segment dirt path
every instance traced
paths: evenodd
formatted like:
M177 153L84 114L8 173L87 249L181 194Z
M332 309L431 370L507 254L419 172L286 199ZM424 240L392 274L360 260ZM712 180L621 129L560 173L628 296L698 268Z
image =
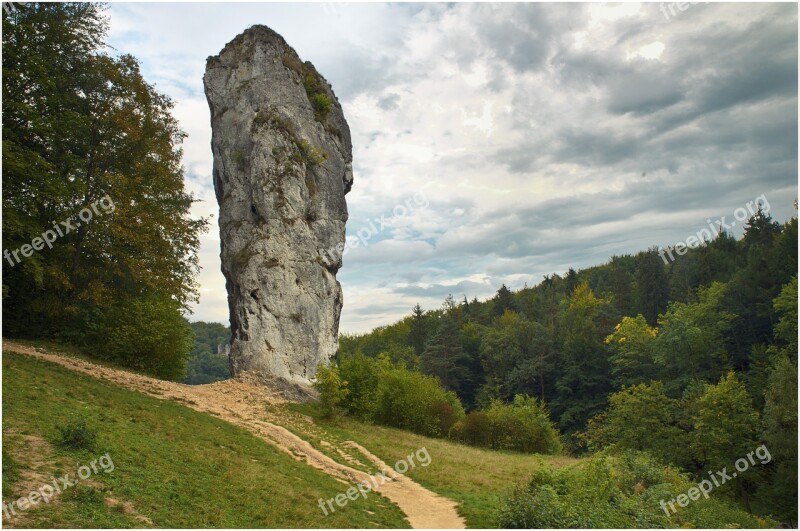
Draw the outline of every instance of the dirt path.
M164 381L112 368L101 366L79 359L42 351L10 341L4 341L1 348L52 362L77 372L112 382L121 387L163 399L177 401L193 409L210 414L247 430L292 456L350 485L366 481L379 493L397 505L406 515L412 528L465 528L465 521L457 514L456 503L424 488L406 476L395 473L391 467L362 447L351 441L345 444L356 449L371 463L392 479L383 484L381 479L373 480L369 474L337 462L288 430L265 419L264 405L286 402L278 391L241 380L229 380L208 385L192 386Z

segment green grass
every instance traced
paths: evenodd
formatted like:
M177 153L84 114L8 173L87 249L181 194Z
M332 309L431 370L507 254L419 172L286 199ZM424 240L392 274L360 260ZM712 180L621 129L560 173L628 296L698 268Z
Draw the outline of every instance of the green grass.
M317 470L295 460L242 429L172 402L159 400L84 376L50 363L14 353L3 352L3 465L11 467L12 475L4 477L3 490L6 503L22 495L20 477L35 467L43 477L73 473L80 466L108 452L114 464L113 472L95 474L85 483L67 490L57 503L42 504L25 512L26 527L142 527L143 523L120 508L107 506L107 497L132 504L138 514L148 517L159 528L229 527L234 528L409 527L400 510L378 494L356 501L326 517L317 505L318 498L330 499L347 487ZM76 417L86 418L87 426L98 432L94 450L70 450L56 445L60 436L57 427ZM38 452L26 451L26 440L32 437L49 442ZM29 462L30 457L37 457L38 463Z
M32 348L48 354L53 354L63 357L77 359L104 367L122 370L128 372L153 378L153 376L145 372L124 366L111 360L98 357L88 349L85 350L77 346L67 344L49 340L35 339L20 339L14 338L13 341L18 344Z
M426 447L432 462L426 467L418 466L409 470L406 475L430 490L449 498L459 503L459 512L466 520L469 528L496 528L496 513L501 499L508 495L516 484L526 482L544 462L557 469L579 461L570 457L544 456L487 450L457 444L446 440L429 438L401 430L359 422L349 418L342 418L335 421L325 421L314 405L289 405L291 410L314 418L319 428L326 430L334 440L352 440L362 445L391 466L411 453ZM350 455L359 455L351 450Z

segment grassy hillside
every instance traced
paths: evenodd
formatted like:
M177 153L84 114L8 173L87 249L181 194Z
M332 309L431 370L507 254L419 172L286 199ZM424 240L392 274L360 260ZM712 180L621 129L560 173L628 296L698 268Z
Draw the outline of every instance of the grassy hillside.
M239 428L172 402L153 399L19 354L3 352L3 423L4 501L8 503L68 472L74 477L77 466L87 464L107 452L113 461L114 472L94 474L83 484L66 490L61 499L25 511L19 522L3 521L19 527L252 527L256 528L337 527L408 527L401 511L377 494L325 517L317 505L318 498L331 498L342 491L342 485L334 479L290 457ZM77 415L85 419L90 429L97 432L97 441L93 450L68 450L58 446L58 427Z
M41 504L3 522L5 527L205 527L336 528L408 527L408 521L396 505L374 493L326 516L318 508L318 500L333 498L347 489L341 482L291 457L244 429L172 401L155 399L26 355L3 352L3 499L8 504L68 473L74 479L77 468L105 455L113 462L113 471L103 468L47 504ZM690 485L665 468L648 466L593 475L592 460L485 450L341 417L331 421L322 418L317 405L265 404L259 418L285 427L337 462L373 474L378 472L368 455L346 443L353 440L390 466L417 453L417 465L409 469L406 476L429 490L455 501L469 528L495 527L503 516L511 527L552 527L552 516L581 516L605 513L596 523L615 522L622 527L639 527L645 516L668 527L687 521L699 526L731 525L749 527L769 526L775 522L756 519L724 501L709 500L676 520L662 518L656 502L657 498L685 491ZM539 500L540 491L532 488L531 477L556 481L563 499ZM71 438L87 444L65 447L62 426L78 426ZM608 488L595 492L602 479L621 491L608 497ZM426 467L418 460L421 448L430 459ZM156 382L151 380L143 392L154 392ZM581 510L569 496L589 505ZM659 473L670 481L654 482ZM556 511L541 513L545 505ZM527 525L541 520L549 525ZM575 493L563 489L574 484ZM74 419L85 421L85 430Z
M296 461L242 429L170 401L154 399L74 372L53 364L11 352L3 352L3 427L4 501L9 503L58 477L107 453L113 460L114 472L93 474L84 484L69 489L56 501L22 512L22 517L4 521L5 525L33 527L312 527L409 527L401 511L386 499L374 494L326 517L316 505L319 498L328 499L343 491L342 484L321 472ZM373 473L378 472L359 452L342 444L352 439L391 465L424 447L431 457L430 466L411 468L406 475L427 488L457 502L469 528L494 526L499 500L509 494L514 484L525 482L543 461L557 468L576 461L567 457L546 458L471 448L394 429L370 425L344 418L333 422L322 420L314 406L272 405L265 408L266 418L291 430L340 463ZM91 449L70 450L59 445L59 427L81 417L98 439Z
M490 451L462 445L445 440L425 437L401 430L381 426L365 424L345 417L334 422L322 419L313 405L291 405L291 409L313 417L318 425L329 433L329 438L341 440L352 440L364 446L387 463L392 464L421 448L426 448L431 458L431 466L410 468L407 475L430 490L454 500L460 504L460 514L465 517L469 528L496 528L496 514L500 499L508 495L516 484L527 482L532 474L545 463L555 468L560 468L579 461L573 458L562 456L536 456L510 452ZM301 424L295 424L294 429L302 429Z

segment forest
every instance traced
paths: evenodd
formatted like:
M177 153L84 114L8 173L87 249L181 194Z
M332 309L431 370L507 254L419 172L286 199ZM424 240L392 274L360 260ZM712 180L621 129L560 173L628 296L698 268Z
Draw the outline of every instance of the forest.
M453 420L440 435L463 440L465 430L479 434L481 446L502 447L490 439L510 430L508 423L492 423L498 406L532 400L547 411L567 450L579 454L613 448L641 451L697 476L734 462L765 443L773 458L759 473L737 479L726 487L745 508L796 522L797 418L797 217L781 225L760 209L748 221L740 240L723 231L715 238L665 264L656 247L633 255L614 256L604 265L547 276L539 285L511 291L504 284L492 299L482 302L448 296L440 308L426 310L416 304L408 318L365 334L340 337L339 372L344 382L361 381L351 365L369 365L371 358L437 379L445 392L454 393L467 414L460 422ZM351 414L359 412L348 395L340 402Z

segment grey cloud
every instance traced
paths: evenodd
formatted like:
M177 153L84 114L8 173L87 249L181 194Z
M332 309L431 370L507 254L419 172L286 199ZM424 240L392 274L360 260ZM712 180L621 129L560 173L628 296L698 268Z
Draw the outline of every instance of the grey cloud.
M396 293L402 295L439 298L443 299L448 295L452 294L455 299L465 294L471 298L472 294L477 293L484 293L487 291L493 291L492 287L482 283L465 280L452 285L439 284L435 284L425 287L412 285L403 287L397 287L392 290Z
M388 111L395 110L399 108L400 95L392 93L385 96L378 101L378 106L382 109Z

